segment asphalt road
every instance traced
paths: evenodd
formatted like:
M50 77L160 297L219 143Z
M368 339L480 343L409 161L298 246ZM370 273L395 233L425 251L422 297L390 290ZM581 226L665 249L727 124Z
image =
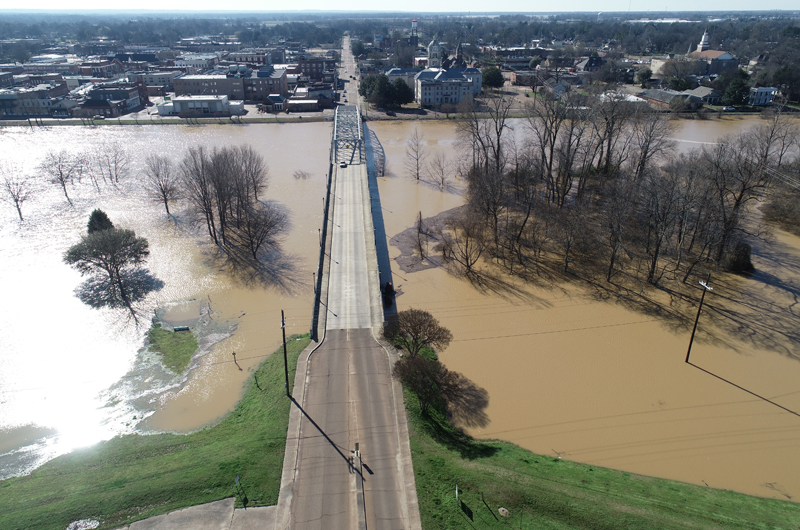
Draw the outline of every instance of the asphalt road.
M333 215L326 331L324 343L309 359L302 411L296 475L293 490L292 529L353 529L365 526L369 529L402 529L407 527L408 505L403 484L397 422L388 355L373 337L368 261L376 259L367 249L368 234L365 216L370 215L370 197L364 197L366 172L362 164L348 164L347 168L336 167L335 187L332 191ZM359 477L363 477L363 504L357 502ZM362 465L353 459L357 443L359 447Z

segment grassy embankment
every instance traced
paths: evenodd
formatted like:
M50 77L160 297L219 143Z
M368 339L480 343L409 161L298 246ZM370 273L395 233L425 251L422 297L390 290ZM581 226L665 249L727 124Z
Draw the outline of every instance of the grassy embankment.
M440 410L431 410L430 416L421 415L416 397L406 391L411 448L423 529L519 528L524 529L684 529L711 528L740 529L784 529L800 527L800 504L756 497L582 464L535 454L506 442L473 440L453 428ZM473 515L473 521L468 520L455 496L456 484L460 499ZM497 512L500 506L511 511L507 518Z
M150 348L161 356L163 365L177 374L182 373L188 366L192 357L197 350L198 346L198 342L193 332L189 331L182 331L176 332L162 328L160 324L155 322L148 333L148 339L150 344Z
M102 522L101 528L109 528L180 508L230 497L236 494L234 479L239 475L241 488L237 497L237 506L242 504L242 491L248 499L248 506L271 505L277 502L288 426L289 402L285 397L283 357L280 351L265 360L249 383L244 397L233 411L217 425L188 435L127 435L57 458L34 471L32 475L0 481L0 528L4 530L33 529L64 529L72 521L93 517ZM301 340L289 340L290 383L294 380L294 369L298 355L310 342L306 334Z

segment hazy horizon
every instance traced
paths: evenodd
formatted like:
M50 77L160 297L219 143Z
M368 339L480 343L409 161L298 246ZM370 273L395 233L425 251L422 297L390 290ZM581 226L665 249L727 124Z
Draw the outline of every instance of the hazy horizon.
M406 4L403 9L387 10L374 10L374 3L366 0L354 0L345 7L340 5L331 10L331 3L318 0L310 0L305 3L306 9L297 10L277 9L264 9L262 1L242 0L236 8L218 9L219 2L200 0L177 9L174 4L151 3L146 2L138 9L109 9L106 2L98 0L81 1L77 7L65 8L63 2L52 0L44 0L36 4L38 8L0 8L0 14L42 14L54 12L72 14L131 14L208 13L218 15L231 13L274 14L305 14L326 13L349 14L378 14L441 15L445 14L464 15L588 13L640 13L655 17L678 13L688 13L741 12L760 13L775 11L800 14L795 1L785 0L774 0L767 5L762 5L757 9L752 9L752 3L741 0L724 1L714 0L705 4L703 9L697 9L697 3L686 0L679 0L659 10L654 3L640 0L614 0L600 4L586 0L567 0L558 4L558 10L536 5L533 10L530 2L522 0L505 0L496 5L498 9L487 11L485 3L473 0L463 1L445 0L436 6L440 8L431 12L429 2L415 0Z

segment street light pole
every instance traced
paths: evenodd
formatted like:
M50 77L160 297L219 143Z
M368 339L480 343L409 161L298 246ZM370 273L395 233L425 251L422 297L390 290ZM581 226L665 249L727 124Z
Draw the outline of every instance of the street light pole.
M684 362L688 363L694 338L698 323L705 295L707 291L714 290L709 284L711 273L709 273L706 282L700 281L699 284L704 288L702 294L693 328L691 335L688 349L686 357Z

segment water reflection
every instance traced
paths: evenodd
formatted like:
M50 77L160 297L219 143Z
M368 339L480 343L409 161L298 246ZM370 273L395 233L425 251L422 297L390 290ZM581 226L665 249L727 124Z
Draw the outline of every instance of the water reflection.
M387 177L378 179L396 287L398 311L412 307L427 309L454 333L454 340L441 357L448 368L462 373L489 393L488 425L468 429L477 438L502 438L537 452L643 474L769 497L795 500L800 497L799 457L796 449L800 434L798 418L725 382L731 381L792 411L799 411L800 349L796 331L796 286L800 280L800 238L778 232L772 243L754 245L753 258L757 271L750 279L731 275L715 282L714 300L704 308L702 327L691 360L721 380L684 363L689 330L677 319L664 318L668 310L695 309L696 297L687 292L673 300L664 292L654 303L641 301L637 292L627 298L579 283L563 283L557 279L531 283L505 277L475 285L440 268L411 266L411 255L402 251L404 237L412 237L419 212L428 223L438 214L462 204L461 196L417 184L404 170L405 142L413 123L370 123L384 147ZM720 120L679 121L675 135L679 152L717 141L719 137L758 124L758 118L728 118ZM455 138L455 125L445 122L424 124L424 133L432 153ZM521 135L524 124L516 120L513 133Z
M0 128L0 148L4 161L18 165L35 187L35 194L24 206L25 223L20 223L13 208L0 208L0 289L4 303L0 308L0 478L25 471L71 449L142 428L182 431L197 429L225 413L237 400L249 370L280 344L280 309L286 309L288 333L307 333L311 313L312 287L322 209L307 206L323 194L330 136L330 123L277 125L184 127ZM249 143L267 159L271 182L265 196L286 206L294 223L282 251L254 284L212 259L217 252L179 204L172 219L167 219L162 205L150 201L138 180L147 154L155 152L179 162L188 146L203 145L209 147ZM117 227L130 228L149 241L148 275L136 276L142 285L139 307L145 316L139 326L131 325L125 311L106 305L98 294L98 288L62 262L63 253L84 234L89 214L94 208L103 208ZM176 375L162 368L156 357L142 348L151 315L179 302L208 304L206 345L192 363L190 375ZM50 148L85 154L106 145L111 138L125 145L132 158L129 176L116 186L100 184L99 190L86 178L69 188L71 206L59 188L44 181L37 167ZM252 360L240 360L244 372L220 362L233 346ZM158 313L175 323L187 315ZM293 179L295 171L306 171L310 178Z

